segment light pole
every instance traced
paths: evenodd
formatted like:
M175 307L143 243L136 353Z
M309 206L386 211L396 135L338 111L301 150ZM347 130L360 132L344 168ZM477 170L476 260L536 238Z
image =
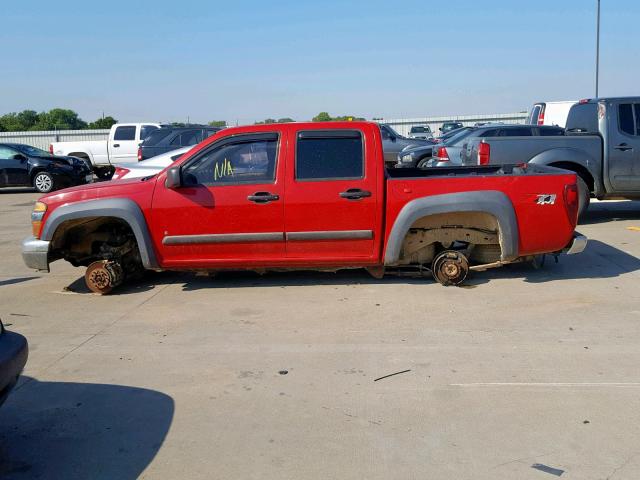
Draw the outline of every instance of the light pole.
M598 98L599 86L599 58L600 36L600 0L597 0L597 27L596 50L596 67L595 90L595 97Z

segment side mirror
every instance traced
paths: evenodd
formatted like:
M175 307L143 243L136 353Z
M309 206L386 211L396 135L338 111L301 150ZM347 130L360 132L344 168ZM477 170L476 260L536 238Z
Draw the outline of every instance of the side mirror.
M165 183L165 187L171 189L180 188L182 185L180 167L170 167L167 171Z

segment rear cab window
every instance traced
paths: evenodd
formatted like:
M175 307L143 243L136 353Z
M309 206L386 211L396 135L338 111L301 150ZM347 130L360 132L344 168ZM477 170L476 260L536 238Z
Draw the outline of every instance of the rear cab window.
M583 103L572 106L569 112L566 124L566 131L569 132L592 133L597 133L599 130L598 124L597 109L598 108L596 103Z
M302 181L343 180L364 178L365 169L364 164L364 153L362 133L356 130L328 130L324 131L314 130L298 132L296 140L295 180Z

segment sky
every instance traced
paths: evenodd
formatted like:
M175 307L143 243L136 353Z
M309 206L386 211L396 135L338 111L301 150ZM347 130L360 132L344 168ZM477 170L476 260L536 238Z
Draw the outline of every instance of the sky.
M92 121L104 114L125 121L178 121L205 122L212 120L247 123L270 117L308 120L321 111L375 118L397 118L485 113L506 113L528 110L534 101L569 100L594 97L596 0L486 0L322 1L236 0L231 2L186 0L176 1L4 0L0 8L0 56L3 66L0 76L0 114L27 109L41 111L57 107L75 109L84 120ZM600 96L639 95L640 61L639 0L602 0Z

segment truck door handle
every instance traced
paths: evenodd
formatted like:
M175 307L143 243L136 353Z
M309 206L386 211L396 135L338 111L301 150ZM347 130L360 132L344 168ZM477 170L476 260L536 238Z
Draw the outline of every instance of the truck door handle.
M339 197L351 200L356 200L367 197L371 197L371 192L355 188L353 188L339 193Z
M248 195L247 199L252 202L261 204L279 200L279 195L261 191L262 192L256 192L252 195Z
M622 144L615 146L614 149L622 151L634 150L632 149L634 148L625 143L622 143Z
M116 148L120 147L120 144L114 144L113 147Z

